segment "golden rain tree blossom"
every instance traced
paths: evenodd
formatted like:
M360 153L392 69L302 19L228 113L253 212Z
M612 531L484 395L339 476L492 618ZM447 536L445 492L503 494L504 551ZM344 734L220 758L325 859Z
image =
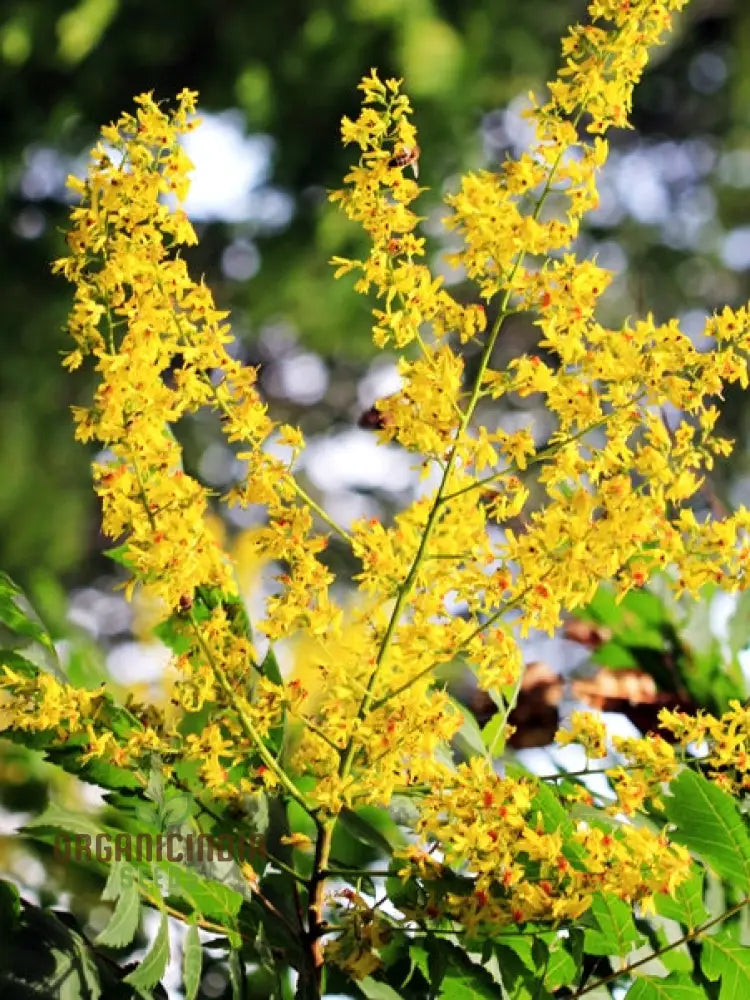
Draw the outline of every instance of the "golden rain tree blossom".
M420 152L410 106L398 80L365 76L361 114L343 121L342 139L360 152L334 200L371 241L364 260L334 258L337 276L355 275L355 291L376 296L372 337L377 348L398 350L402 389L378 404L380 437L410 451L436 484L393 518L340 526L304 491L294 472L305 442L299 429L274 423L256 387L256 373L233 358L229 322L205 285L192 279L180 250L197 239L182 207L190 168L180 138L196 126L194 93L184 89L172 111L142 93L134 110L103 130L85 180L69 181L81 201L72 209L68 255L54 264L75 288L67 368L88 364L98 378L91 405L75 409L76 437L101 449L93 470L104 529L128 575L127 593L139 587L160 603L175 670L170 705L153 710L123 735L97 707L100 694L4 668L5 728L51 733L61 743L79 738L84 759L111 757L143 778L155 761L204 805L241 819L261 796L292 806L307 826L285 834L292 860L266 853L242 871L269 914L276 906L263 895L263 876L274 867L292 878L309 966L301 971L318 985L325 957L359 978L375 973L396 930L453 928L480 942L509 927L574 925L602 894L649 910L657 893L673 893L692 871L689 851L658 826L622 820L660 807L664 788L691 760L653 736L617 743L623 764L608 770L613 798L598 800L573 782L564 787L515 768L500 776L490 750L460 762L449 747L463 723L463 711L434 680L437 666L465 662L507 723L523 665L518 639L534 629L554 633L565 614L588 604L601 584L612 580L620 597L666 570L677 593L697 594L711 580L733 590L748 587L748 510L699 522L689 506L707 471L732 445L716 433L717 399L728 382L747 386L748 311L725 309L705 324L714 346L699 351L675 321L658 324L651 315L609 330L595 316L611 275L570 250L584 214L597 204L597 172L608 158L607 129L627 126L634 84L685 0L592 0L589 24L573 28L563 42L563 62L544 103L534 99L528 114L535 135L530 150L489 170L467 174L447 200L447 225L461 243L450 259L476 287L475 301L458 302L431 271L414 206L421 190L411 171ZM282 567L263 618L250 626L212 515L219 500L183 468L176 428L183 417L209 409L247 469L222 502L263 507L266 517L249 542L257 557ZM331 888L333 834L357 809L387 809L396 799L414 802L407 838L395 846L390 877L414 888L388 917L360 891ZM726 790L747 789L749 714L737 703L722 719L665 712L661 721L681 744L703 743L712 777ZM555 428L541 447L527 428L511 432L479 421L483 403L513 394L540 396ZM495 348L509 316L523 312L540 328L539 350L495 369ZM332 591L333 575L322 555L332 536L357 559L356 598L344 604ZM306 668L293 680L282 678L272 653L259 658L253 635L304 641ZM577 713L557 743L579 742L592 760L608 755L606 732L599 718ZM584 797L602 819L575 819L567 810ZM482 347L478 362L467 373L462 349L469 341ZM543 503L530 506L530 476L543 488ZM674 430L661 417L667 404L682 415ZM287 447L286 462L268 447L273 440ZM450 609L457 594L466 610L458 617Z

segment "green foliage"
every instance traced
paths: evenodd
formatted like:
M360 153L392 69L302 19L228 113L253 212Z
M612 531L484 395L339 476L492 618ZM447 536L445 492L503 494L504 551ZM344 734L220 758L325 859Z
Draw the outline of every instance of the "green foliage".
M608 896L596 895L589 913L594 923L593 927L585 931L584 948L589 954L619 956L628 954L644 943L644 939L635 926L631 908L621 900Z
M704 873L697 871L677 888L673 894L664 894L657 896L655 905L658 913L663 916L679 922L686 926L688 930L693 930L710 918L704 903Z
M433 937L426 937L424 947L410 946L410 956L429 984L430 989L435 997L446 998L454 997L458 1000L468 1000L472 997L483 998L497 997L498 983L485 968L469 958L464 950L448 940L439 940Z
M49 634L36 615L22 592L5 573L0 573L0 647L3 651L4 663L13 668L20 670L27 676L33 676L38 668L53 673L59 677L63 677L54 643Z
M671 795L667 802L667 816L676 828L675 838L708 863L717 874L746 895L750 890L750 838L745 820L732 797L698 774L685 770L670 786Z
M0 938L0 992L10 1000L33 1000L40 997L72 1000L136 1000L137 994L128 984L121 970L93 947L80 932L71 916L41 909L19 899L15 887L3 881L0 885L0 904L3 914L3 932ZM155 996L166 997L160 987Z
M196 1000L199 990L203 957L199 933L196 925L191 923L188 927L183 943L182 973L185 990L185 1000Z
M97 936L96 943L114 948L121 948L127 946L133 941L139 924L140 910L140 901L137 889L133 881L121 889L111 918L105 929ZM108 898L103 894L102 899Z
M705 993L694 983L688 978L678 973L673 973L661 980L651 979L639 979L628 993L629 1000L703 1000Z
M740 941L728 931L721 930L706 938L703 944L701 963L703 971L710 981L720 980L719 1000L730 1000L747 994L750 990L750 954L745 943Z
M156 936L146 956L137 968L125 977L125 981L131 984L142 995L148 997L151 989L158 984L165 972L169 959L169 931L167 915L163 912Z
M732 699L745 699L747 688L737 656L748 644L747 611L747 593L738 595L736 608L729 622L726 652L714 632L712 606L718 592L714 586L706 586L702 601L676 601L671 593L669 577L665 577L649 590L631 591L619 602L611 589L602 586L583 614L583 619L608 631L606 637L592 655L593 662L611 670L639 668L653 677L660 691L673 693L715 712L724 711Z

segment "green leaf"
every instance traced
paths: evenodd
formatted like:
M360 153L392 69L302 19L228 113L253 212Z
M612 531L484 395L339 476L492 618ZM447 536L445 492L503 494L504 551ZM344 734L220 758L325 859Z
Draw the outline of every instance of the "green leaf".
M189 651L193 641L184 621L178 614L174 614L153 628L153 633L166 647L179 656Z
M184 793L179 792L166 799L159 811L159 818L164 829L180 826L191 815L192 809L192 801L190 796Z
M655 962L663 965L668 973L673 972L682 972L692 974L695 965L687 943L683 938L683 930L680 925L671 920L664 920L660 926L658 921L649 921L650 943L655 950L662 950ZM645 968L643 974L651 974L660 975L661 973Z
M750 996L750 949L733 938L726 929L722 929L717 934L704 937L701 958L701 966L705 975L712 981L721 980L719 1000L736 1000Z
M158 932L148 952L138 967L125 977L125 982L131 983L138 991L147 995L150 990L160 982L166 970L170 955L168 918L166 913L162 913Z
M57 915L22 901L16 921L0 923L0 996L9 1000L80 1000L133 1000L136 992L119 978L116 966L99 956L77 929L75 920L68 914Z
M485 725L481 731L481 737L483 745L490 753L494 757L499 756L504 752L505 746L505 732L507 724L505 713L501 712L496 712Z
M430 985L431 996L435 995L443 1000L469 1000L469 998L498 997L498 985L487 969L471 960L465 951L449 941L428 934L423 946L413 943L410 948L410 957Z
M479 1000L484 997L488 1000L497 1000L498 994L498 985L491 978L486 972L487 982L478 982L475 976L466 973L462 974L457 971L449 970L445 976L439 995L439 1000ZM539 994L539 1000L547 1000L548 994L543 992Z
M31 679L39 675L39 667L30 660L16 652L0 646L1 665L9 667L15 673L20 674L26 678Z
M241 960L240 952L233 948L230 952L228 958L228 969L230 981L232 989L232 1000L242 1000L243 996L243 966Z
M629 591L621 603L624 611L623 619L627 626L631 627L631 614L635 616L640 623L658 627L667 623L668 619L664 603L658 595L648 588ZM637 634L640 640L640 630ZM644 645L639 640L638 645Z
M571 927L568 931L568 936L566 946L573 957L577 969L582 969L583 963L585 932L584 927Z
M457 749L462 756L468 760L477 756L486 756L486 749L483 739L482 731L477 723L473 714L469 709L454 698L448 696L450 701L457 713L462 719L462 724L453 739Z
M117 900L123 890L123 886L135 880L135 873L132 867L126 862L122 860L113 860L110 866L107 880L102 894L101 899L105 901L113 901Z
M513 952L518 958L526 969L533 972L537 971L537 963L533 951L533 942L531 938L524 935L512 936L509 935L502 940L502 947Z
M358 988L368 1000L403 1000L402 996L386 984L373 979L372 977L367 977L357 983Z
M675 920L684 925L691 930L697 927L709 919L709 915L703 901L704 889L704 872L696 868L693 874L684 882L677 887L673 894L658 894L655 898L655 905L657 913L670 919Z
M580 868L585 867L585 851L582 846L573 839L575 828L571 821L569 813L561 804L557 794L553 788L545 782L539 782L531 801L530 812L531 816L541 815L544 832L549 833L560 832L563 842L563 853L567 859Z
M660 597L651 590L630 591L623 599L618 600L613 590L607 586L600 586L593 599L587 607L583 618L610 627L616 640L623 646L635 646L659 649L664 647L664 627L670 623L666 607Z
M420 971L434 992L439 984L442 974L442 970L437 978L431 974L429 966L429 957L427 949L418 943L412 942L408 948L409 959L412 964L412 972L410 972L410 979L415 966ZM383 962L386 968L395 963L391 962ZM404 956L397 953L399 958Z
M384 811L373 807L364 807L356 811L346 807L339 813L339 822L350 835L374 848L386 856L390 856L395 848L403 846L403 837Z
M272 646L269 646L266 655L259 668L261 674L275 684L283 686L283 678Z
M141 785L133 771L113 764L109 760L102 758L94 758L85 763L80 762L81 748L73 746L63 747L48 746L45 751L45 756L53 763L82 780L109 789L140 789Z
M170 862L162 862L162 867L168 876L170 894L174 894L189 904L196 913L232 928L244 898L240 892L204 876L195 870L184 865Z
M681 973L673 973L663 978L651 977L638 979L627 993L627 1000L706 1000L706 993L688 977ZM737 1000L743 994L737 994L733 1000Z
M625 956L645 943L645 939L635 926L631 908L623 901L613 896L599 893L594 896L591 908L589 912L596 922L597 928L587 928L585 932L585 950L592 955L608 955Z
M158 758L152 757L147 786L145 793L146 797L158 806L163 806L165 797L164 777L162 768L157 764Z
M612 588L602 584L597 590L593 598L586 608L586 619L591 618L596 622L614 628L618 626L622 619L623 615L622 602L618 602Z
M685 769L670 786L671 796L665 800L668 819L677 827L670 836L706 861L717 874L744 892L750 891L750 841L742 818L732 797L702 776Z
M114 911L108 923L95 939L96 943L115 948L122 948L131 943L138 929L140 914L140 898L135 880L123 883Z
M0 650L7 650L22 654L24 659L43 671L53 674L62 682L66 679L59 662L56 649L51 637L22 591L5 573L0 572Z
M102 833L102 828L93 819L78 811L69 809L52 801L41 815L29 821L18 831L23 833L41 828L50 828L60 830L73 835L81 835L93 838L98 834Z
M557 938L549 943L549 950L544 978L544 985L550 990L555 990L563 986L568 986L574 982L577 974L578 968L573 956L565 946L564 939Z
M428 955L427 979L432 989L436 990L440 988L445 977L449 962L449 957L446 949L441 946L445 943L430 935L425 942Z
M127 557L128 544L127 543L103 550L104 555L116 563L132 571L132 566Z
M540 982L544 970L530 967L530 962L533 966L532 946L528 942L528 955L520 955L516 945L519 941L508 939L503 943L494 947L503 986L500 995L506 1000L549 1000L550 995ZM498 997L497 984L492 996Z
M0 926L5 931L14 926L17 922L21 912L21 902L19 890L13 883L4 880L0 880Z
M200 984L203 956L198 927L194 924L189 924L183 943L183 951L182 970L185 995L185 1000L196 1000Z

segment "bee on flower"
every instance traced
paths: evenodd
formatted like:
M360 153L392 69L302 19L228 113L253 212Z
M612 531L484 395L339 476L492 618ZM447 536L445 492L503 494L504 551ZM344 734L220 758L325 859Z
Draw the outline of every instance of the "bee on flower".
M394 169L402 169L407 167L411 167L415 179L418 178L419 170L418 162L420 154L420 147L416 144L412 146L402 145L391 157L388 161L388 167Z

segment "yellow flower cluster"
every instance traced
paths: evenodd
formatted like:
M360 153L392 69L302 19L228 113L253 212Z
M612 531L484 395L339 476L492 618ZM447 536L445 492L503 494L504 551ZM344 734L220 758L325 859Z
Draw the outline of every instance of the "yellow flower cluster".
M660 809L664 808L661 795L666 784L678 774L680 763L671 744L658 734L651 734L646 738L639 739L627 738L615 738L613 742L615 750L625 759L623 765L608 770L607 774L617 798L616 805L610 807L610 812L632 815L648 804Z
M747 792L750 788L750 708L732 700L729 709L718 718L702 710L693 717L683 712L664 709L659 714L660 727L671 733L684 750L690 750L693 757L697 759L708 775L718 786L730 793Z
M584 822L551 823L545 817L544 802L537 779L500 778L486 760L475 757L470 763L460 766L444 787L436 787L422 802L418 828L426 843L438 843L444 852L444 863L465 872L473 882L472 894L449 894L431 899L439 914L456 919L469 929L535 921L555 921L577 918L589 907L593 893L599 891L648 906L651 898L656 892L671 892L688 874L690 862L688 851L649 829L625 825L610 830ZM425 877L425 889L430 890L430 879Z
M231 582L230 570L206 523L206 491L182 469L180 447L168 427L212 399L211 372L222 365L229 331L207 288L193 283L175 247L196 242L195 234L183 210L173 208L165 196L185 197L190 163L178 138L192 128L195 94L183 90L176 110L169 117L148 94L135 99L139 110L102 130L102 142L92 151L93 166L86 181L70 178L70 186L82 198L71 214L73 227L67 239L72 253L54 266L75 284L75 302L68 327L76 345L64 361L73 370L91 355L100 378L92 407L75 409L78 439L99 441L111 457L95 466L97 489L103 504L103 531L113 539L127 541L126 559L136 581L143 582L172 610L201 583L226 588Z
M418 191L398 164L398 150L416 141L404 124L408 108L394 79L381 83L374 73L364 81L365 105L358 122L344 122L343 140L357 142L363 151L346 190L332 196L371 235L374 245L366 261L336 261L338 273L359 270L358 291L376 290L385 308L375 313L375 342L381 346L393 335L398 346L415 340L418 357L401 363L403 390L379 404L383 439L393 439L443 469L443 482L433 503L447 535L459 530L467 509L456 502L467 493L491 487L500 521L518 514L527 496L518 474L534 464L550 498L543 508L529 513L523 533L506 528L502 545L495 542L483 557L501 567L495 579L481 572L456 588L471 607L497 608L501 600L521 606L521 630L557 628L561 613L588 602L602 579L615 578L621 593L644 584L656 569L679 567L678 588L695 592L710 579L743 585L747 512L699 525L689 509L679 509L701 487L701 472L731 445L713 433L717 412L712 400L725 381L746 381L747 316L727 310L708 324L706 332L720 343L715 351L698 351L674 321L657 326L651 317L618 330L604 328L593 316L610 276L591 261L548 256L574 239L582 213L595 202L595 175L608 150L599 134L589 145L579 131L602 133L613 123L622 124L648 51L682 3L591 4L594 26L574 30L565 44L565 64L546 104L531 111L538 142L530 154L503 164L498 171L467 175L458 194L447 199L453 210L447 221L464 239L453 260L477 283L484 298L501 297L473 387L465 387L462 359L449 342L482 335L485 321L469 330L464 319L480 306L452 307L447 293L420 261L425 246L409 242L404 260L399 241L404 231L412 232L419 219L402 208ZM511 394L540 394L557 425L544 450L538 451L530 432L470 427L478 402ZM501 372L491 369L492 351L507 314L529 309L540 328L547 357L523 355ZM667 403L682 410L685 419L675 430L664 425L662 409ZM379 528L386 553L388 529Z
M441 283L419 259L425 255L425 239L413 235L420 218L408 207L421 192L416 182L405 175L403 161L419 155L415 128L407 116L412 112L408 98L400 92L399 82L392 79L382 83L374 71L359 84L364 93L363 110L356 122L343 118L342 137L345 143L355 142L362 150L359 162L344 178L351 187L331 194L331 200L340 202L348 217L360 223L372 241L372 248L366 262L334 257L338 276L353 271L362 272L355 289L366 294L372 286L385 301L383 310L375 310L374 342L381 347L392 341L399 349L419 338L421 325L430 321L437 335L458 330L463 341L485 330L484 310L477 306L462 307L441 287Z
M608 154L604 131L626 123L632 92L648 54L686 0L592 0L590 25L572 30L548 102L530 110L536 136L530 152L491 171L468 174L449 200L448 225L462 242L452 260L475 284L479 301L460 304L430 271L416 213L418 140L399 81L365 77L362 113L343 124L343 139L361 150L343 189L332 196L371 239L366 260L334 259L338 274L355 273L359 292L375 291L374 341L400 350L401 390L380 404L382 436L413 452L435 484L388 524L374 518L341 528L302 490L292 470L305 441L298 429L273 424L255 385L255 375L229 354L230 330L206 286L191 279L179 250L196 238L181 206L190 166L179 139L194 126L195 94L183 90L173 111L163 110L148 93L137 98L137 110L104 130L86 181L70 180L82 200L73 210L68 255L55 265L75 286L68 368L90 359L99 378L91 407L76 409L77 436L103 449L94 469L105 533L118 544L131 581L162 601L177 673L170 710L137 729L116 750L134 765L157 750L170 768L185 762L211 796L241 806L259 788L280 793L306 809L316 823L313 886L323 885L336 819L345 807L387 806L398 793L424 794L415 828L424 851L439 844L444 860L471 879L471 893L441 893L440 869L411 848L407 869L423 882L431 913L457 918L468 928L578 917L600 890L646 906L653 893L672 890L688 872L687 852L642 827L561 822L557 789L526 779L498 777L488 753L456 766L448 746L462 724L461 712L434 680L436 666L462 660L503 711L512 705L522 665L518 638L533 629L555 631L566 613L590 601L601 581L615 579L620 595L645 584L656 570L672 573L677 591L697 592L707 580L747 587L749 512L699 523L688 505L706 469L731 446L715 433L717 396L728 381L746 385L750 321L746 310L724 310L705 326L716 346L700 352L674 321L657 325L652 316L608 330L594 314L610 276L594 263L561 251L575 238L583 212L597 203L596 172ZM258 559L279 566L278 586L257 626L272 640L296 638L305 654L294 681L285 683L257 658L231 565L211 524L212 496L183 466L175 426L202 407L213 411L247 471L224 500L262 507L266 518L247 544ZM112 755L112 739L91 725L96 693L75 691L42 676L31 682L7 673L4 686L14 698L8 725L88 733L88 755ZM627 763L609 774L624 813L658 801L659 786L673 774L674 755L665 740L621 743ZM730 756L746 750L746 719L736 707L730 720L664 718L680 740L695 741L701 725L717 777L744 785L745 773L724 777ZM352 896L349 922L330 954L355 973L366 975L386 934L385 922ZM539 395L555 424L543 446L527 428L511 431L479 419L498 398ZM524 309L540 329L540 351L492 368L505 318ZM322 556L328 540L318 522L338 535L358 562L356 599L343 604L331 592L333 576ZM593 758L607 752L602 725L579 714L558 741L579 740ZM482 350L468 374L459 348L477 341ZM183 717L209 709L201 731L182 726ZM531 476L542 487L543 501L530 510ZM661 415L668 404L681 420L669 427Z
M265 692L250 705L248 678L256 668L254 649L245 631L230 615L236 589L232 567L213 529L209 492L182 468L181 448L172 429L180 419L206 406L217 412L227 441L240 445L239 457L248 460L248 474L229 499L236 503L265 503L273 519L257 545L269 559L296 550L286 596L275 600L267 631L280 636L291 622L309 621L309 608L319 589L324 593L329 578L315 557L326 540L308 538L312 522L307 507L300 507L288 467L263 449L275 429L255 388L256 371L242 366L225 349L231 338L225 313L216 308L209 288L192 280L178 249L197 240L181 204L187 192L190 163L179 140L197 125L194 93L185 90L172 111L164 110L148 93L136 98L137 110L104 129L86 180L69 179L81 202L71 211L70 254L54 264L75 286L75 301L68 324L75 346L63 362L73 370L90 356L99 378L92 407L74 409L79 440L95 440L106 450L94 467L97 491L103 503L103 532L120 544L120 558L129 570L128 592L140 584L179 620L174 627L188 635L176 663L180 674L172 699L184 712L196 712L206 703L233 703L220 732L183 748L188 758L202 754L207 784L225 794L240 794L239 788L226 790L227 770L258 747L237 720L244 713L255 718L261 740L281 710L282 692L264 678ZM125 748L133 760L156 749L171 759L185 744L174 718L169 726L134 733ZM210 614L198 624L193 602L209 592L223 595ZM277 439L298 451L304 442L292 427L280 427Z
M592 713L576 711L572 713L567 727L559 729L555 734L554 741L558 746L565 746L574 743L581 744L588 758L597 759L606 757L608 752L606 728L602 719Z
M407 174L404 151L418 149L416 135L403 124L409 109L396 80L380 81L374 71L362 84L366 96L360 118L343 122L342 137L362 151L344 190L331 195L371 238L370 256L361 261L334 259L338 274L357 273L356 290L379 296L373 333L376 346L410 347L410 359L401 361L402 390L378 404L382 440L395 440L439 472L439 486L387 525L357 525L353 536L362 567L360 586L380 604L390 596L395 607L375 629L382 639L361 704L367 712L391 696L401 655L417 684L444 656L462 656L479 675L482 686L502 696L516 678L520 659L512 636L493 627L507 612L518 609L518 632L557 629L562 613L589 602L602 580L614 579L620 594L642 586L658 570L673 573L676 590L696 593L707 581L720 580L730 587L746 587L748 511L699 524L686 502L694 496L716 455L726 455L731 444L714 433L717 413L713 400L727 381L745 383L749 329L745 310L726 311L706 324L717 348L699 351L674 321L658 324L651 317L610 330L595 319L596 306L611 277L601 267L560 251L575 239L582 214L597 203L596 173L607 157L604 131L624 124L648 52L685 2L591 3L592 25L574 30L564 44L564 64L547 101L530 112L537 139L530 153L489 171L464 176L459 192L449 197L448 226L463 239L451 261L475 282L486 304L457 305L424 264L425 244L413 235L419 219L409 208L419 191ZM659 838L625 826L609 843L599 829L575 831L586 857L580 872L555 881L552 841L538 847L552 893L529 889L528 868L512 866L528 824L528 809L518 808L516 829L503 841L507 854L494 845L499 834L478 809L481 781L460 801L460 782L450 768L443 784L436 771L433 818L425 802L424 829L447 853L488 878L477 913L495 905L494 920L550 918L585 908L594 882L632 899L650 896L663 883L672 887L687 873L687 855ZM540 450L529 432L474 425L482 400L539 394L557 426ZM642 760L632 745L622 750L639 762L637 785L626 765L611 776L623 812L657 799L661 783L674 773L670 747L662 740ZM540 353L515 358L504 370L492 369L494 349L508 314L528 310L541 332ZM522 513L529 495L522 474L532 466L548 497L544 505L525 514L523 531L504 523ZM603 725L581 718L577 733L593 757L606 753ZM456 346L474 337L484 345L474 381L468 381ZM463 628L445 614L448 578L465 609ZM505 865L524 888L499 895L492 874ZM663 421L667 405L683 414L676 428ZM422 636L429 635L427 664L421 668ZM524 792L514 787L504 808Z
M665 785L676 776L681 766L672 744L658 734L650 734L644 738L613 737L609 745L606 727L601 717L591 712L573 712L567 726L555 733L555 744L562 747L574 742L583 747L588 759L603 759L614 750L622 759L622 763L615 767L604 770L616 798L615 803L607 807L608 813L631 815L648 806L663 808L661 794ZM590 798L577 789L572 795L573 799Z
M97 700L104 689L86 690L73 688L59 681L52 674L42 673L37 677L27 677L5 665L0 680L0 730L12 727L27 732L57 731L63 741L67 734L79 730L96 715Z

